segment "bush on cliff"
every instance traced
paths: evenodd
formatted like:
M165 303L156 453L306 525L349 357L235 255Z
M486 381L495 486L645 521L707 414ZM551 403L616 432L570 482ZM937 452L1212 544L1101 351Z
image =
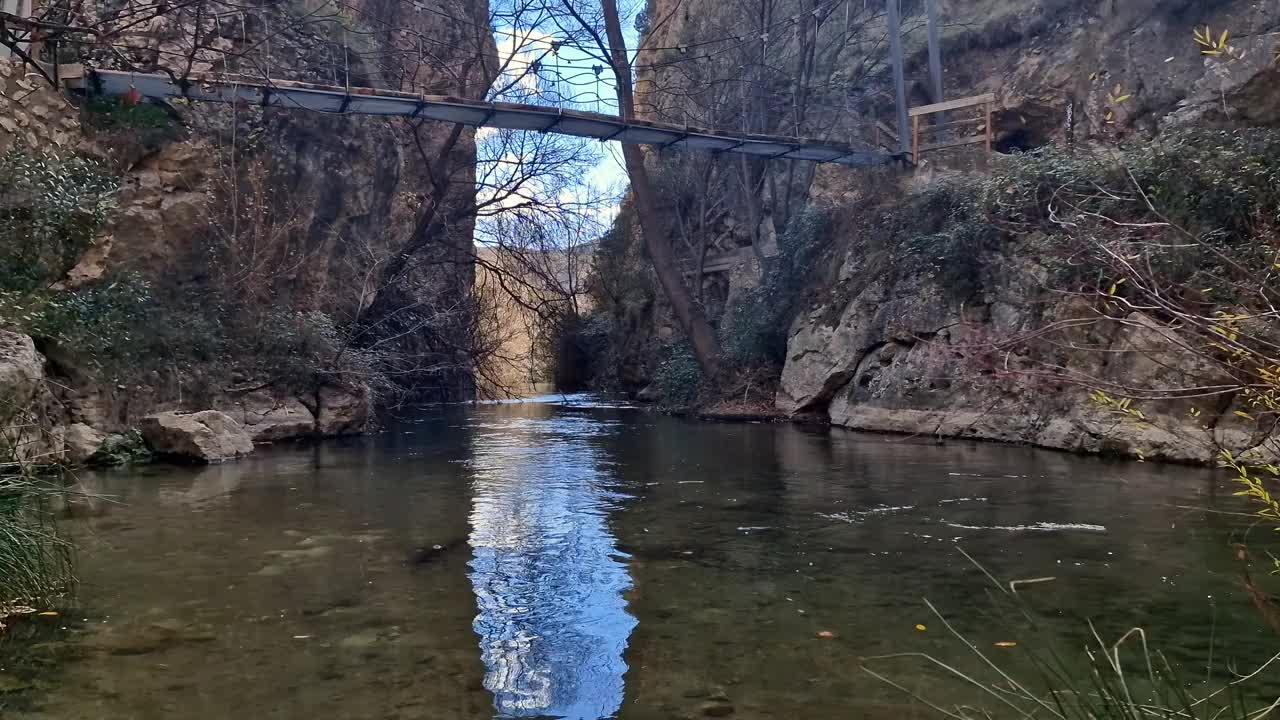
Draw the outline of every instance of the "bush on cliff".
M31 151L15 144L0 159L0 325L34 336L43 346L56 345L69 350L93 369L118 368L129 360L136 335L151 306L150 287L136 275L121 275L97 284L71 290L60 290L56 285L86 252L115 206L116 180L96 161L73 155L62 156Z
M0 292L29 293L45 289L72 268L90 244L115 205L116 181L96 161L73 155L62 156L31 151L15 143L0 158Z
M805 283L822 248L829 221L826 211L812 206L804 206L791 221L778 241L779 251L778 256L766 260L762 279L759 285L741 292L727 308L720 322L719 331L727 362L737 367L762 365L780 368L785 361L788 331L798 299L803 295Z

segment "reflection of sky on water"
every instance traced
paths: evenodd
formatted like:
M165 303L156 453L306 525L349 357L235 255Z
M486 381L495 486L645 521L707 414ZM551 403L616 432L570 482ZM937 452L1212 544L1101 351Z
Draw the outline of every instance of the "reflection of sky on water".
M487 669L485 683L501 716L545 716L593 720L615 715L623 699L624 652L634 621L621 594L631 584L607 524L608 513L622 497L609 489L611 473L590 438L609 429L606 423L586 417L551 417L542 419L513 418L493 426L477 425L471 465L475 484L470 540L473 550L470 575L479 608L473 626L481 640L482 659Z

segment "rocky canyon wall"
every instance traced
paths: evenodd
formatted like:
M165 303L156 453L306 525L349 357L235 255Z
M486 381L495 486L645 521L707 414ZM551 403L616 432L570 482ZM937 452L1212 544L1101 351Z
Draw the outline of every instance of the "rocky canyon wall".
M910 254L918 237L946 231L946 225L887 228L867 221L867 206L891 211L941 184L981 186L1003 160L963 150L928 154L919 166L902 172L823 167L814 171L778 162L756 174L755 213L738 204L708 221L709 233L728 248L759 245L759 238L784 234L797 212L783 204L798 201L829 218L804 282L791 291L785 355L778 362L777 410L787 415L820 417L836 425L865 430L1002 440L1080 451L1106 451L1177 460L1209 461L1219 447L1248 448L1258 441L1250 428L1234 421L1231 402L1209 409L1209 417L1188 418L1186 404L1167 404L1152 411L1163 423L1128 424L1088 402L1088 390L1018 372L1050 359L1079 374L1132 384L1158 384L1178 373L1133 351L1161 333L1153 320L1136 316L1125 330L1090 340L1090 350L991 359L978 350L1080 314L1083 308L1053 290L1045 250L1034 242L1002 242L964 260L972 272L962 288L949 274L922 266L914 272L886 272L886 256ZM1189 127L1273 127L1279 124L1276 54L1280 7L1237 1L1147 0L1135 3L983 0L943 0L946 98L992 93L999 99L992 130L1001 156L1051 146L1108 156L1119 143L1143 142ZM840 47L823 45L826 30L806 29L806 2L768 4L769 44L798 46L786 58L803 60L806 37L820 47L807 70L821 101L809 100L820 127L856 142L875 142L867 129L874 119L893 120L884 64L872 67L861 43L884 37L880 12L834 11L824 22L863 29L842 34ZM713 91L690 92L722 62L698 42L732 28L745 56L759 18L743 19L712 3L652 1L647 9L650 52L640 54L641 89L652 115L698 122L744 105ZM722 337L733 296L760 284L776 261L757 253L734 271L701 280L708 307L719 314ZM907 9L908 91L912 106L931 103L923 29ZM645 370L632 387L653 381L664 342L652 330L647 348L630 351L631 367ZM759 115L756 130L794 132L784 106ZM1230 32L1229 47L1211 55L1193 36L1204 29ZM756 88L794 99L783 78L759 77ZM644 322L651 327L670 327L659 302L651 301ZM698 159L654 153L650 162L689 165ZM678 59L704 51L701 76Z
M107 381L91 371L81 349L36 337L47 387L46 414L54 426L85 425L107 433L134 426L142 415L162 409L197 410L212 407L227 411L263 441L300 435L360 432L374 420L371 390L358 372L311 392L276 383L278 371L253 356L253 347L192 352L205 333L190 324L198 317L220 332L232 310L209 307L211 297L230 299L242 324L324 318L320 328L354 324L379 293L379 268L412 238L436 169L446 168L450 202L465 205L474 199L475 140L472 133L398 119L326 115L312 112L183 103L146 106L145 124L133 121L138 113L114 100L69 99L15 63L0 68L0 151L19 146L29 153L92 156L120 180L114 211L105 227L57 286L71 292L105 286L123 277L139 278L162 307L190 310L186 315L161 314L150 321L176 348L174 359L126 367ZM266 3L238 7L217 22L179 10L129 31L126 53L94 45L62 50L61 59L148 72L238 72L287 79L475 96L485 93L484 72L460 73L458 67L482 66L494 56L486 2L439 0L412 4L371 1L337 6ZM398 299L421 317L462 303L472 285L471 224L466 220L450 225L397 281ZM473 380L460 362L457 369L414 376L412 391L417 399L470 397ZM397 330L397 343L417 342L415 332ZM425 339L433 327L423 319L414 326ZM89 5L85 21L108 9Z

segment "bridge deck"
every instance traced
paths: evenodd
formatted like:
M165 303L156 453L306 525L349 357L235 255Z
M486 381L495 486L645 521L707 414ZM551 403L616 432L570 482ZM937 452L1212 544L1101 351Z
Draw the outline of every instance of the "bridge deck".
M626 121L612 115L528 105L476 101L444 96L423 95L368 88L351 88L223 75L191 78L184 82L174 82L167 76L64 66L59 72L68 88L121 96L134 87L144 97L156 99L174 98L308 110L325 113L415 117L479 127L536 131L665 148L674 147L743 154L760 158L791 159L856 166L884 165L898 159L898 155L859 149L846 144L811 139L727 132L638 120Z

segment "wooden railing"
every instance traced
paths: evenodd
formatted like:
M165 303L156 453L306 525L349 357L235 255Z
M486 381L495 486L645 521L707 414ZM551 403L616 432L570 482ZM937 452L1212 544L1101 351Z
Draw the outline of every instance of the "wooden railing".
M913 164L919 165L921 153L984 142L989 153L993 145L992 107L996 99L995 94L985 94L913 108L908 112L912 123L912 136L911 155ZM923 124L922 120L932 115L976 108L979 113L974 117L952 119L936 124ZM945 131L977 125L979 134L950 138L936 136ZM922 134L933 133L933 142L922 142Z

